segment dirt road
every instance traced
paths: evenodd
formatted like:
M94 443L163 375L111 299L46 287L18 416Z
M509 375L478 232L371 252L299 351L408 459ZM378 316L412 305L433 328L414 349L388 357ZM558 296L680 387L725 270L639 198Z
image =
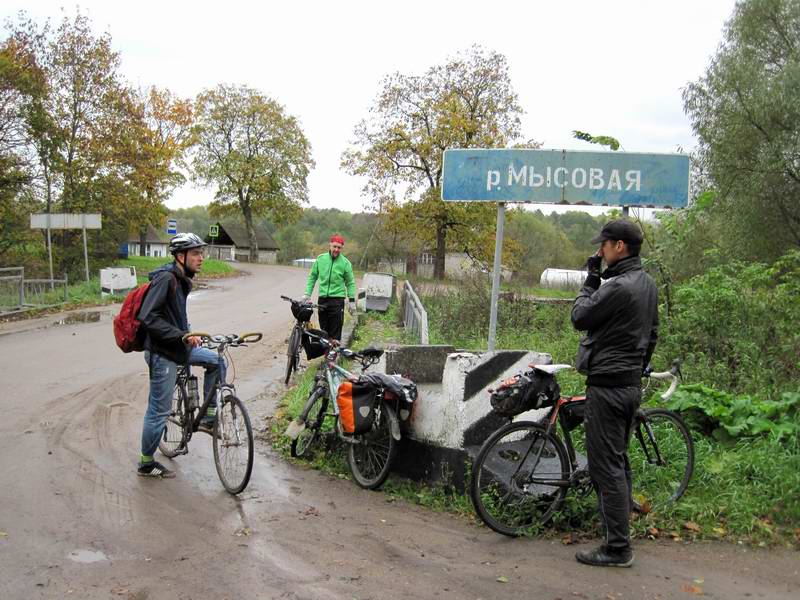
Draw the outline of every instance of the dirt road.
M638 542L635 568L607 571L579 566L573 558L576 547L543 540L509 540L457 518L387 500L382 494L362 491L349 481L332 478L286 462L263 445L259 445L251 485L238 499L223 492L214 470L209 437L194 438L189 454L170 463L179 473L173 480L151 481L134 475L148 382L142 354L124 355L114 347L110 318L114 309L100 309L97 322L54 324L61 316L0 325L0 363L4 374L0 450L0 598L230 599L537 598L688 598L700 594L716 598L800 598L800 555L786 550L757 551L732 545ZM219 283L190 297L190 320L195 327L218 332L264 330L266 339L256 346L235 351L237 388L260 426L279 394L289 313L278 294L300 294L306 272L288 267L250 267L251 275Z

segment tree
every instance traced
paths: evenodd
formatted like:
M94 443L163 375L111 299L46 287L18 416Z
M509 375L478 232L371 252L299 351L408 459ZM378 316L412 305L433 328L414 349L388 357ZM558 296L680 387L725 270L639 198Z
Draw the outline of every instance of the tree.
M119 174L127 186L130 201L126 203L126 220L132 230L140 234L140 254L145 255L146 235L149 224L160 228L167 211L162 203L176 187L186 180L178 168L183 162L184 153L192 143L191 128L193 121L192 103L186 99L175 98L168 90L153 87L141 94L131 91L123 96L124 126L117 129L117 138L114 145L118 150L115 157L120 170Z
M342 165L349 173L366 177L364 192L381 212L390 214L397 227L414 234L420 244L436 248L434 276L443 278L447 246L454 246L480 256L491 256L491 248L484 248L487 238L485 230L493 228L495 206L486 204L446 203L441 200L442 156L447 148L506 147L519 136L521 110L510 80L506 58L501 54L474 46L443 64L432 67L422 75L393 74L382 80L382 89L371 109L372 116L356 125L354 144L342 155ZM396 200L399 193L405 202Z
M239 212L244 219L250 241L250 261L257 259L257 245L254 224L254 216L264 215L277 225L293 221L300 217L301 205L307 201L307 176L314 164L309 143L295 118L286 114L282 106L252 88L220 85L200 94L196 102L196 124L194 128L197 145L192 165L194 179L202 184L217 186L215 200L210 207L213 214L221 215Z
M699 158L718 192L711 208L715 219L723 224L725 251L743 258L767 260L777 257L790 247L800 245L800 161L800 78L800 0L748 0L738 2L724 32L724 40L703 76L684 90L685 109L700 140Z
M19 40L8 38L0 47L0 261L4 261L10 251L32 237L28 215L35 207L35 199L27 191L33 179L33 159L28 148L25 116L26 106L45 93L44 75L37 65L33 51Z

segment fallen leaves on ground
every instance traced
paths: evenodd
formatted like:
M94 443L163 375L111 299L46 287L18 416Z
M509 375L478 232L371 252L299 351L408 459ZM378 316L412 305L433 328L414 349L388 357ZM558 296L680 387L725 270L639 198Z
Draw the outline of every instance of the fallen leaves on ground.
M689 531L695 532L697 533L701 532L701 528L699 524L696 523L691 521L688 521L683 524L683 528Z
M508 583L509 581L509 579L505 576L501 576L497 577L496 581L502 583Z
M691 584L683 584L681 588L684 592L694 595L703 595L703 591L701 587L697 585Z
M252 535L252 529L248 527L245 527L238 529L234 532L237 537L248 536Z

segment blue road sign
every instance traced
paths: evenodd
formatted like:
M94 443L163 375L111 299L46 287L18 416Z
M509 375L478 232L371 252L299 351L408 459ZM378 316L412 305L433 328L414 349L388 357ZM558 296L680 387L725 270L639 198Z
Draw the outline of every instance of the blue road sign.
M688 199L689 159L687 155L554 150L506 149L455 149L444 151L442 199L446 201L474 201L584 204L620 206L675 207L686 206Z
M175 235L177 232L177 221L173 219L169 219L167 225L167 233L171 235Z

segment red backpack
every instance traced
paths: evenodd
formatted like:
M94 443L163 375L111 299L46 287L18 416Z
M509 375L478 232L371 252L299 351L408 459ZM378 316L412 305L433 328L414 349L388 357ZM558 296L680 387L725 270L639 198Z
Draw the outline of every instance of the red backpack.
M118 314L113 320L113 329L117 346L125 353L144 350L144 336L140 329L141 323L137 318L146 294L152 282L148 282L129 292L125 298ZM173 275L171 289L175 289L177 281Z
M116 344L123 352L142 351L144 347L143 335L140 335L140 322L137 317L145 296L150 286L150 281L128 293L124 300L119 313L113 320L113 327Z

